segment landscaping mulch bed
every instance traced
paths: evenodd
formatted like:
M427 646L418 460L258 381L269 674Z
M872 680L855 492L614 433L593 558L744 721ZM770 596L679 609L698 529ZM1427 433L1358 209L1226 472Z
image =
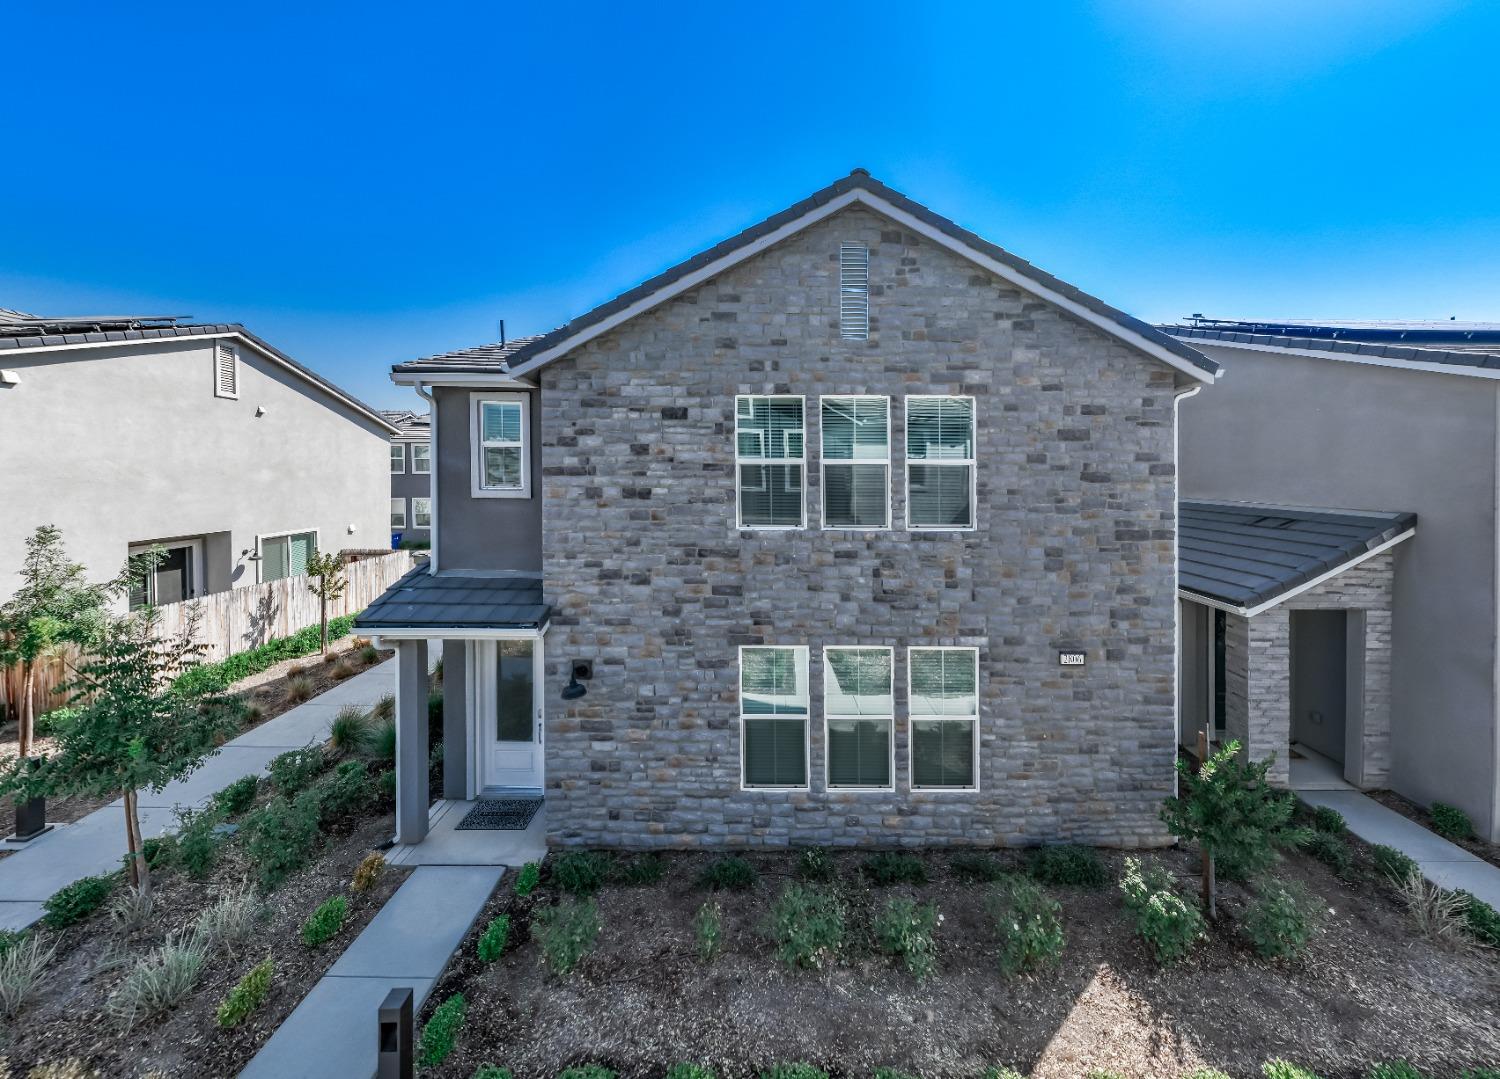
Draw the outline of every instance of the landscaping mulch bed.
M1257 958L1234 928L1250 895L1241 885L1222 884L1221 918L1210 938L1179 964L1160 968L1133 932L1116 889L1047 888L1062 905L1067 944L1060 964L1042 973L1007 979L999 972L985 884L959 879L947 854L925 854L929 884L876 888L861 876L862 853L836 854L837 885L850 903L850 935L837 962L821 971L790 971L779 963L764 929L773 899L794 877L795 853L749 856L760 878L750 891L709 893L696 883L707 854L667 854L665 878L650 886L609 885L599 892L600 942L570 976L550 974L528 929L536 909L559 898L550 875L528 899L515 898L509 874L428 1001L422 1018L457 991L469 1002L455 1052L429 1075L466 1079L485 1061L511 1068L518 1079L555 1076L563 1067L596 1061L627 1077L658 1078L680 1060L710 1065L724 1078L750 1076L774 1062L810 1061L837 1076L867 1076L884 1066L923 1077L978 1076L989 1066L1009 1066L1040 1079L1079 1079L1097 1067L1129 1077L1174 1079L1203 1064L1258 1078L1262 1061L1285 1056L1331 1079L1360 1077L1377 1060L1407 1059L1440 1077L1500 1061L1500 955L1471 945L1441 946L1416 936L1394 892L1374 879L1366 847L1352 842L1357 880L1344 881L1305 855L1289 854L1276 873L1306 885L1328 907L1327 925L1301 960L1275 963ZM938 973L920 984L875 948L870 929L874 914L894 894L935 902L945 918L937 929ZM711 895L723 908L724 952L709 964L696 957L691 919ZM502 912L512 917L511 945L493 965L478 961L475 942L488 921ZM1182 848L1148 855L1177 873L1184 896L1196 895L1197 852ZM1112 879L1118 877L1125 855L1103 854ZM1019 855L998 855L1018 867Z
M1429 830L1433 830L1429 812L1418 803L1393 791L1384 790L1367 792L1368 796ZM1500 845L1493 844L1475 836L1467 839L1455 839L1444 837L1483 860L1500 868Z

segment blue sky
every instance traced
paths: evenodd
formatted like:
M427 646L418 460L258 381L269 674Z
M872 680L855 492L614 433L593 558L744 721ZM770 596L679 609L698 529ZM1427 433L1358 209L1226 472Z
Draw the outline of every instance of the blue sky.
M554 4L103 4L18 0L6 5L7 56L0 98L7 163L0 178L0 305L49 314L144 312L239 321L364 398L398 408L420 403L385 377L391 362L495 339L500 317L512 335L548 329L860 166L908 195L1113 304L1153 321L1195 312L1237 317L1500 318L1500 116L1492 83L1500 4L1360 0L1098 0L1094 3Z

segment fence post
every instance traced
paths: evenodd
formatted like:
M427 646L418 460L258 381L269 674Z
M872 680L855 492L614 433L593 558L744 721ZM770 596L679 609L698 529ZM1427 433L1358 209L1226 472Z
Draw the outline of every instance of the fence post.
M378 1010L378 1058L376 1079L413 1079L414 1071L413 1032L413 990L408 987L392 988Z

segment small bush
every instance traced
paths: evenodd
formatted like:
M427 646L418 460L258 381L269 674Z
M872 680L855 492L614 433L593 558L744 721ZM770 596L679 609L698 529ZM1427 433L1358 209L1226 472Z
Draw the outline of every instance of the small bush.
M44 903L44 924L53 929L62 930L80 922L102 906L115 886L117 878L112 876L85 877L61 888Z
M35 737L40 738L56 736L62 732L79 714L79 709L68 707L55 709L34 717L33 722L33 732Z
M963 852L953 856L951 866L955 874L962 879L984 883L998 882L1008 876L1008 871L1000 860L989 854L974 852Z
M384 871L386 864L384 857L380 852L376 851L367 855L357 866L352 879L352 888L357 893L365 893L372 889L378 882Z
M718 903L711 900L704 903L695 914L693 924L697 952L701 960L709 963L719 954L722 938L722 914Z
M1464 913L1465 925L1468 932L1481 943L1496 948L1500 948L1500 913L1488 903L1463 890L1458 890L1455 894L1465 902Z
M348 915L348 904L346 898L340 895L330 898L318 906L314 912L304 923L301 929L302 940L307 947L316 948L334 937L341 930Z
M396 746L397 740L396 727L393 721L388 721L374 728L369 752L376 760L386 762L394 762L396 755Z
M770 925L771 936L776 943L778 957L790 967L817 968L834 959L842 944L845 930L845 910L842 901L833 891L799 884L788 884L772 906Z
M611 868L610 879L616 883L628 886L648 886L659 882L665 874L666 864L661 855L655 852L631 856L617 860Z
M174 859L191 878L202 880L209 876L217 863L221 838L214 830L221 822L217 813L210 807L199 811L179 808L176 812L179 827L176 838L176 849Z
M431 729L441 730L442 726L444 701L442 688L433 688L429 694L428 699L428 707L429 725Z
M559 855L552 868L552 880L562 890L578 895L589 895L599 890L608 880L611 867L609 858L600 852L585 850L571 850Z
M1138 934L1143 938L1159 963L1167 963L1182 958L1196 941L1205 936L1205 921L1199 909L1178 895L1172 875L1158 865L1143 865L1137 858L1127 858L1125 872L1120 881L1120 888Z
M1184 1077L1184 1079L1232 1079L1228 1074L1218 1069L1209 1067L1199 1067Z
M163 869L171 865L176 856L176 839L171 834L143 839L142 849L148 868L152 870ZM128 871L129 857L127 853L123 861Z
M309 791L310 796L316 800L320 822L325 825L331 822L351 816L370 802L374 792L364 761L347 760L342 762L330 773L321 777Z
M557 1079L616 1079L616 1072L602 1065L590 1063L564 1069L558 1073Z
M248 972L229 992L217 1010L216 1019L219 1026L227 1029L239 1024L262 1003L270 989L273 973L273 961L267 958Z
M358 652L358 657L361 662L367 666L372 665L378 662L380 658L378 649L372 644L367 643L360 648Z
M1425 1074L1406 1061L1378 1063L1369 1070L1367 1079L1426 1079Z
M285 696L288 701L295 704L305 702L314 696L315 687L310 677L300 672L287 678L285 685Z
M266 905L249 885L224 894L200 913L194 924L194 935L211 947L221 947L232 954L237 953L257 937L259 922L265 917Z
M1460 840L1472 838L1474 834L1471 820L1461 809L1444 803L1435 802L1430 806L1429 814L1433 830L1445 838Z
M1263 1064L1262 1073L1265 1079L1322 1079L1317 1074L1292 1063L1281 1059L1274 1059Z
M828 1073L810 1064L804 1063L783 1063L774 1065L760 1072L759 1079L830 1079Z
M1027 854L1027 870L1036 879L1046 884L1079 887L1098 890L1108 884L1108 875L1103 862L1094 848L1075 844L1035 847Z
M997 885L989 900L989 909L1000 945L999 961L1002 972L1009 976L1050 966L1059 960L1065 945L1060 905L1045 895L1034 882L1016 875Z
M258 725L265 717L265 709L259 702L244 699L240 712L240 722L243 727L248 728Z
M863 873L876 885L885 886L898 884L923 885L928 881L925 866L921 859L914 855L902 852L879 852L866 858L862 866Z
M1331 807L1325 806L1315 806L1312 811L1311 817L1313 828L1319 831L1341 836L1347 832L1347 825L1341 813Z
M667 1071L665 1079L717 1079L716 1073L709 1067L693 1063L682 1062L674 1065Z
M11 937L12 943L0 952L0 1014L9 1019L16 1015L37 986L55 956L57 943L45 944L41 937L29 934L23 937Z
M330 674L335 680L342 681L348 679L357 673L357 668L346 659L342 658L333 664Z
M1263 880L1256 884L1256 898L1248 908L1241 929L1261 958L1288 959L1298 957L1305 949L1318 926L1320 912L1316 901L1306 889L1295 883Z
M142 893L132 888L126 888L115 893L108 906L110 917L120 932L128 934L151 922L155 914L155 893Z
M592 898L567 899L555 906L541 908L533 918L532 935L538 941L545 963L557 975L564 976L572 972L596 942L600 927L597 906Z
M875 928L876 938L883 950L902 959L907 972L920 981L933 973L936 961L933 935L936 927L942 920L934 903L919 904L909 898L897 897L890 899L877 918Z
M798 856L796 867L796 875L803 880L814 882L825 882L831 880L836 874L835 863L828 851L821 847L811 847L802 850Z
M466 1010L466 1001L462 993L456 993L438 1006L422 1029L417 1050L417 1063L422 1067L435 1067L443 1062L454 1050L458 1033L463 1023Z
M471 1079L514 1079L513 1074L510 1070L493 1064L481 1064L472 1074Z
M1341 877L1346 877L1351 873L1353 866L1353 855L1346 840L1342 837L1329 832L1315 830L1302 837L1301 848Z
M368 752L376 732L370 716L355 705L346 705L339 710L330 725L329 744L337 753L348 755Z
M381 800L387 804L393 804L396 797L397 780L395 771L391 768L380 772L376 779L376 789Z
M371 719L380 722L393 722L395 717L396 702L394 694L386 694L376 701L370 712Z
M247 817L242 828L247 833L246 850L251 860L255 863L262 886L269 890L278 886L307 862L315 851L319 832L318 805L316 800L305 794L292 801L279 795Z
M247 810L253 803L259 788L259 775L251 774L242 777L219 791L212 798L212 806L223 817L235 816Z
M320 746L309 746L302 749L288 751L272 759L268 766L270 778L282 794L290 796L300 792L309 786L323 770L326 763L325 754Z
M520 869L513 887L514 894L519 897L529 896L536 888L540 880L540 866L534 862L528 862Z
M480 960L486 963L492 963L501 957L508 942L510 920L508 915L502 913L489 922L477 943L477 953Z
M1415 874L1400 887L1401 895L1414 925L1421 934L1435 941L1454 942L1465 930L1465 898L1457 892L1449 892Z
M705 866L698 879L699 885L713 890L747 890L755 884L758 876L753 866L744 858L732 855L716 857Z
M1372 849L1372 859L1376 868L1390 883L1400 886L1412 875L1421 873L1419 867L1415 860L1396 848L1383 845L1374 845Z
M160 947L139 960L105 1001L104 1011L127 1028L169 1010L187 998L198 981L208 956L209 944L191 934L176 934Z
M921 1079L917 1075L894 1068L884 1067L877 1067L873 1073L874 1079Z

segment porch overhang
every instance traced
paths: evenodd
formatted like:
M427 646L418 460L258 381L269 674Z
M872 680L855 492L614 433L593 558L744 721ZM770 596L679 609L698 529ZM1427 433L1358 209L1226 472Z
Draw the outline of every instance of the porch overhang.
M512 639L537 637L546 631L550 609L543 599L541 574L502 571L485 573L460 571L430 573L425 565L411 570L363 610L354 622L357 632L387 640L444 639Z

